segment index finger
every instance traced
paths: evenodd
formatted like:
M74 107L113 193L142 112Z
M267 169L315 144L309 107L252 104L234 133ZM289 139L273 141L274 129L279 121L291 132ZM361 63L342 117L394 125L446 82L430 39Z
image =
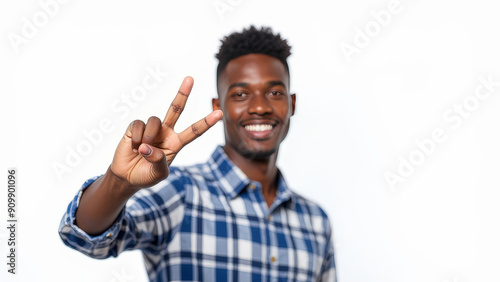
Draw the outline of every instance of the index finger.
M194 83L194 79L188 75L184 79L175 97L170 106L162 123L173 129L177 121L185 106L188 97L192 89Z
M215 110L204 118L193 124L178 135L180 142L184 146L191 142L200 136L214 125L222 118L223 114L221 110Z

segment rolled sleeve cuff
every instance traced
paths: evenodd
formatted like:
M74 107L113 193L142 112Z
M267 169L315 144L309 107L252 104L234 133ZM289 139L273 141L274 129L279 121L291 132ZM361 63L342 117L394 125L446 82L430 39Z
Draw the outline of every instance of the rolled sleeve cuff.
M79 205L83 192L94 182L101 176L96 176L85 181L78 193L70 203L60 226L59 231L66 244L70 243L72 246L75 242L83 248L82 244L77 242L81 240L87 241L83 245L89 244L94 247L109 245L109 242L115 240L120 229L125 215L125 207L120 213L114 223L106 230L102 234L95 236L91 236L75 224L76 220L76 211ZM72 241L71 243L65 241ZM66 236L62 235L66 233Z

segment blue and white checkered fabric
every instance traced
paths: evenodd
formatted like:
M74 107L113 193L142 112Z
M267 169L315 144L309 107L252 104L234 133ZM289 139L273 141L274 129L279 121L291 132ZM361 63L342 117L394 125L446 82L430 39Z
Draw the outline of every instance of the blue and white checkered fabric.
M74 224L76 210L82 193L97 177L88 180L70 204L61 222L59 233L65 244L89 256L101 259L116 255L126 250L138 249L142 251L150 281L336 281L334 253L331 228L328 217L319 206L290 191L280 173L276 198L270 209L263 196L260 184L249 180L244 173L229 160L222 147L218 147L207 163L181 168L171 167L169 177L153 187L141 190L132 197L114 224L100 236L90 236Z

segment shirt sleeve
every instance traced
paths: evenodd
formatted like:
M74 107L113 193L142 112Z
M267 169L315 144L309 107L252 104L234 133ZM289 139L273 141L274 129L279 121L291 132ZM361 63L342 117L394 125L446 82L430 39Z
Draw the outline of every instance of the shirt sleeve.
M337 282L337 277L335 259L333 240L332 229L328 219L329 218L325 218L327 237L328 239L326 256L323 262L320 275L319 277L319 281L326 282Z
M108 229L98 236L91 236L81 229L75 224L75 216L83 191L100 177L93 177L85 182L77 194L69 204L59 226L59 235L66 245L88 256L99 259L104 259L112 256L115 257L126 250L140 249L145 252L157 252L165 248L177 230L184 216L184 189L180 179L171 173L169 178L150 188L141 190L131 197L113 224Z
M335 265L334 252L333 245L330 240L329 247L329 248L327 256L323 264L322 268L322 272L320 277L320 281L327 282L335 282L337 281L336 274L336 269Z

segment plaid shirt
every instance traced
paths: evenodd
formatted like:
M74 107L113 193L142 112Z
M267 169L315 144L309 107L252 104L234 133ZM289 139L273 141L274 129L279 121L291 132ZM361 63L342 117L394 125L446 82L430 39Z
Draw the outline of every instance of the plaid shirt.
M171 167L169 177L151 188L139 190L128 202L114 224L100 236L90 236L74 224L76 210L83 190L99 177L95 177L85 182L79 192L70 204L60 224L59 233L65 244L93 258L115 257L123 251L137 249L142 251L150 281L336 281L335 263L331 228L328 217L319 206L291 191L280 173L276 198L270 209L262 195L260 183L249 180L245 174L229 160L222 147L218 147L207 163L181 168Z

